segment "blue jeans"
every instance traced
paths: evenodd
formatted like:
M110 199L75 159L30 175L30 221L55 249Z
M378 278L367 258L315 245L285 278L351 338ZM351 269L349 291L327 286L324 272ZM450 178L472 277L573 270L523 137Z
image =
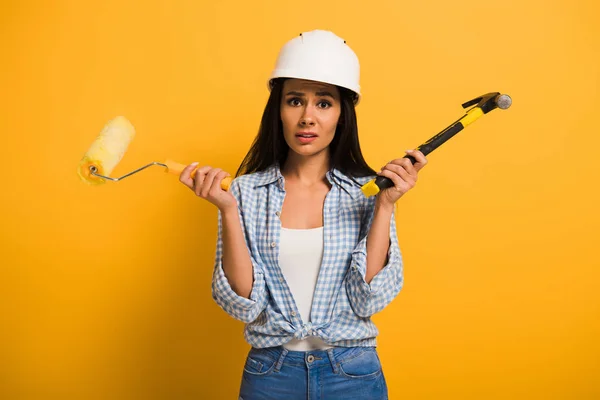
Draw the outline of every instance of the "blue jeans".
M335 347L331 349L305 352L289 351L279 346L270 348L260 349L252 348L247 357L242 378L239 400L323 400L388 400L387 387L378 355L374 347Z

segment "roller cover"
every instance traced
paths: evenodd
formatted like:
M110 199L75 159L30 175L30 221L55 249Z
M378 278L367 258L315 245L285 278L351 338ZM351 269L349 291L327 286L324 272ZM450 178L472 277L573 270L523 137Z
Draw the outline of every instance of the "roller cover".
M99 175L109 176L115 167L121 160L129 144L135 135L135 130L132 124L124 117L118 116L107 123L99 135L85 154L79 164L78 173L81 179L88 184L95 185L105 183L106 180L95 176L90 173L90 166L95 166Z

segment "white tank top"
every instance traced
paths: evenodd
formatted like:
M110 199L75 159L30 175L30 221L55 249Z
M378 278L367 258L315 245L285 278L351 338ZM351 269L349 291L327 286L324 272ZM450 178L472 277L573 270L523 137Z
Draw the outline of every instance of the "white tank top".
M310 313L315 289L322 261L324 244L323 227L311 229L290 229L282 227L280 240L279 265L293 296L303 323L310 322ZM310 336L302 340L294 339L283 345L287 350L302 351L330 348L321 338Z

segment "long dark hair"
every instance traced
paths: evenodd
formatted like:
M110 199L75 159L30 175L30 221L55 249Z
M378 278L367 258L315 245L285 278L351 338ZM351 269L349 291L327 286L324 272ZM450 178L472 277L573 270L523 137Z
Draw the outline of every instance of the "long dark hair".
M262 118L259 131L250 149L244 158L237 171L236 176L262 171L277 163L283 167L288 154L289 148L283 136L283 128L280 115L280 106L285 78L279 78L274 81ZM329 146L330 154L330 169L334 168L351 177L360 177L376 175L376 173L364 160L360 147L358 136L358 129L354 101L355 94L351 91L342 87L338 87L341 97L341 111L340 120L333 139Z

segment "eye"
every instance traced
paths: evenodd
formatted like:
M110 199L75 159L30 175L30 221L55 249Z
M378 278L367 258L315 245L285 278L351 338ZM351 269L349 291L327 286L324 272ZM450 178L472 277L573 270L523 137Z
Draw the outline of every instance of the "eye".
M326 101L323 100L318 103L319 108L326 109L332 106L332 104L330 102Z
M299 97L296 97L289 99L287 102L288 105L295 107L299 106L302 104L301 99L297 98Z

